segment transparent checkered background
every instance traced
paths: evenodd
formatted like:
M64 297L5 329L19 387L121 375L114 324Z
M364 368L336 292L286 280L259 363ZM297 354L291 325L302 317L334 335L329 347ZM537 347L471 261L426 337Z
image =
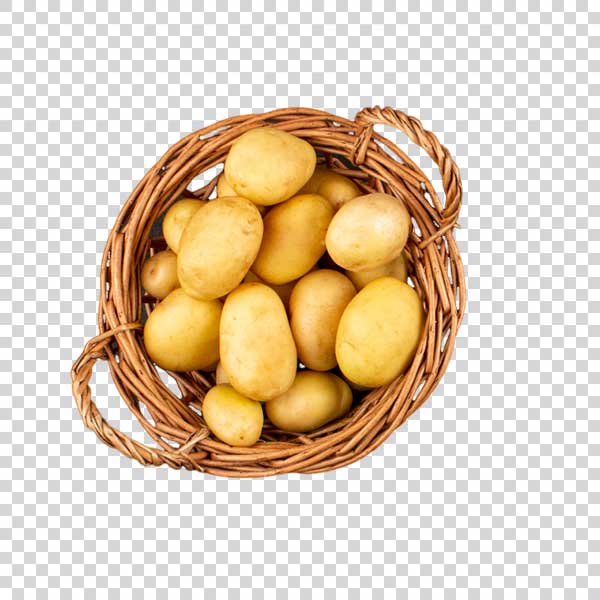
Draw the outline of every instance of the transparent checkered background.
M97 12L83 12L84 2L3 1L0 5L1 277L0 585L13 597L134 598L217 598L533 598L600 598L600 549L599 408L600 18L598 2L391 2L334 2L251 2L181 2L143 3L98 1ZM362 106L391 105L418 117L441 137L461 165L465 192L458 238L468 272L469 309L448 373L426 405L373 455L352 466L322 475L240 481L139 466L103 445L83 427L71 396L69 370L85 341L95 334L98 264L108 230L133 186L172 143L188 132L229 115L295 105L311 106L352 117ZM136 430L101 364L93 388L103 412L126 432Z

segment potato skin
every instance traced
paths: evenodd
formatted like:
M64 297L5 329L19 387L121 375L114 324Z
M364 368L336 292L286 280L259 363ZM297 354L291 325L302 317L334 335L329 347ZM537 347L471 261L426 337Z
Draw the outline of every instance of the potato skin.
M159 299L163 299L172 291L180 286L177 276L177 257L175 253L170 250L166 250L157 253L144 262L141 272L141 282L144 289L153 297Z
M335 213L328 230L326 240L327 250L334 261L345 269L352 271L365 271L374 269L391 261L401 253L409 236L411 224L409 213L401 200L387 194L373 193L352 199Z
M228 183L224 173L221 173L217 180L216 191L217 189L217 197L237 197L238 195L232 187ZM266 206L256 205L261 215L264 215L268 209Z
M144 343L149 356L159 366L170 371L188 371L210 369L219 359L219 327L222 305L218 300L203 301L192 298L180 288L171 292L151 313L144 327Z
M244 283L253 282L263 283L275 291L282 301L286 310L289 311L289 304L292 291L297 281L295 280L281 285L267 284L259 278L256 274L251 271L249 271L244 279Z
M224 384L229 383L229 381L220 361L219 362L216 367L215 372L215 378L216 384Z
M405 253L401 252L397 257L390 262L371 270L359 272L345 270L345 274L353 283L358 291L359 291L372 281L379 278L388 276L393 277L405 282L407 281L408 271Z
M220 346L221 364L232 386L240 393L254 400L266 401L282 394L293 384L297 365L296 349L283 304L275 291L262 283L245 283L229 294L224 305L220 328Z
M352 406L353 398L353 393L351 388L348 383L336 375L331 374L335 381L339 392L339 404L338 409L331 420L335 420L344 416L349 412Z
M337 364L335 353L335 343L339 320L349 302L356 294L356 289L350 280L340 272L324 269L311 272L300 279L293 289L290 299L290 323L297 349L299 359L307 368L317 371L326 371L334 368Z
M299 371L291 388L280 396L267 402L265 407L268 418L275 426L282 430L301 433L312 431L336 418L349 409L348 400L348 392L342 387L347 385L336 376L330 373L305 370Z
M232 187L228 183L224 173L221 173L217 180L216 191L217 189L217 197L234 197L238 195Z
M177 254L179 251L181 237L185 228L190 220L198 210L204 206L207 202L199 200L186 198L178 201L169 208L163 220L162 228L164 237L170 249Z
M269 284L281 285L297 279L311 270L325 251L325 237L334 212L330 204L321 196L314 194L296 196L270 210L264 218L264 234L260 249L251 270L261 279Z
M225 295L238 286L254 261L260 247L263 233L263 223L260 214L254 205L246 198L226 197L210 201L192 217L185 230L181 240L177 263L179 280L182 288L190 295L199 299L214 299Z
M203 401L202 411L207 427L216 437L230 446L247 447L254 445L260 437L262 430L264 419L262 407L258 402L247 398L240 394L228 384L221 384L215 386L208 391Z
M352 199L361 195L361 191L351 179L333 171L323 167L317 166L313 175L299 193L315 193L320 195L329 201L335 211Z
M350 301L340 320L336 340L336 355L340 369L346 378L355 384L369 388L386 385L406 370L411 363L421 338L425 322L425 316L422 303L416 291L407 284L393 277L385 277L370 282Z
M316 163L316 152L308 142L281 130L269 127L262 127L249 130L240 136L233 144L225 162L225 175L228 182L238 195L249 199L256 204L268 206L280 203L293 196L309 179L314 171Z

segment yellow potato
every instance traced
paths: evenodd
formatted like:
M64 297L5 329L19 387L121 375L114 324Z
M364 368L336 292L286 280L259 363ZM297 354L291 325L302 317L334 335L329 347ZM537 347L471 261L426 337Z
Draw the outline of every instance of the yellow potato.
M340 320L336 340L336 355L341 372L353 383L366 387L376 387L388 384L406 370L412 361L421 338L425 321L425 316L422 303L416 291L407 284L393 277L385 277L373 281L365 286L349 303Z
M202 411L207 427L216 437L230 446L247 447L254 445L260 437L262 430L264 417L262 407L259 403L240 394L228 384L221 384L210 389L203 400Z
M177 255L170 250L165 250L155 254L144 263L141 273L141 282L144 289L153 297L159 299L165 298L170 292L179 287L179 282L177 276Z
M271 209L264 219L264 234L260 249L251 270L268 284L284 284L297 279L312 269L325 251L325 238L329 224L334 213L330 204L321 196L314 194L298 195Z
M254 261L260 247L263 231L262 219L256 207L247 199L235 197L213 199L192 217L182 236L177 263L179 280L182 288L191 296L201 299L214 299L225 295L238 286Z
M326 241L327 250L334 261L343 268L352 271L369 271L390 262L401 253L409 236L411 223L409 214L401 199L382 193L374 193L355 198L340 208L331 221L327 234Z
M144 327L144 343L149 356L156 364L165 369L175 371L209 370L219 359L219 327L222 305L218 300L205 301L192 298L179 288L171 292L151 313Z
M273 285L267 284L261 280L258 276L251 271L249 271L244 279L244 283L251 282L255 282L262 283L268 286L276 292L282 301L287 312L289 307L289 303L291 294L297 280L292 281L285 284L277 285Z
M224 173L221 173L217 181L216 190L217 188L217 197L233 197L238 195L232 187L228 183ZM262 216L267 212L267 206L256 205L257 208Z
M282 395L267 402L265 407L268 418L274 425L280 429L299 433L313 431L335 418L340 413L342 389L337 380L338 378L331 373L327 373L304 370L298 372L292 387Z
M249 130L240 136L233 144L225 162L225 174L228 182L238 195L249 199L256 204L268 206L280 203L293 196L309 179L314 171L316 163L316 152L309 143L284 131L269 127L262 127Z
M361 191L352 180L335 172L321 166L317 166L313 175L299 193L315 193L320 195L327 199L336 211L343 205L357 196L361 195Z
M220 352L222 366L232 386L243 395L255 400L266 401L284 393L293 383L297 365L297 354L284 306L277 294L268 286L258 283L244 283L227 296L223 310L220 329Z
M216 184L217 193L217 197L233 197L238 195L232 187L228 183L224 173L221 173L217 180L217 186Z
M222 366L221 362L220 361L217 365L215 372L215 380L217 384L222 384L229 383L229 381L225 372Z
M339 394L339 404L338 409L331 420L335 420L344 416L349 412L352 406L353 398L353 393L348 383L341 378L333 374L330 375L335 379Z
M345 270L345 274L353 283L358 291L374 280L383 277L389 276L394 277L406 283L408 274L406 258L403 252L390 262L371 270L359 272Z
M337 363L335 355L335 342L339 321L347 305L356 293L354 286L346 276L336 271L324 269L311 272L300 279L293 289L290 300L290 323L297 349L299 359L307 368L318 371L326 371L335 367Z
M179 251L180 240L183 232L188 223L198 210L207 203L200 200L186 198L179 201L172 205L165 215L162 226L163 234L169 248L177 254Z

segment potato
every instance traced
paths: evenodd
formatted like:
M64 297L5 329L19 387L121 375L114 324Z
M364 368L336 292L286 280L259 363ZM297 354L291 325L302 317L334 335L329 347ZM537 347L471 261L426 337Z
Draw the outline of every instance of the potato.
M229 197L238 196L234 189L230 186L225 176L222 172L217 181L217 197ZM257 205L256 207L263 216L268 210L266 206Z
M311 272L300 279L293 289L290 300L290 323L297 349L299 359L307 368L318 371L326 371L335 367L337 363L335 355L335 340L340 318L345 308L356 293L354 286L346 276L336 271L323 269Z
M163 235L170 249L177 254L179 251L180 242L183 231L194 214L207 203L200 200L186 198L177 202L171 206L165 215L162 225Z
M258 276L251 271L249 271L245 277L243 281L245 282L255 282L262 283L268 286L276 292L282 301L287 312L289 308L289 303L291 294L297 280L292 281L285 284L277 285L271 285L267 284L261 280Z
M256 204L268 206L280 203L292 197L312 176L316 163L316 152L309 143L284 131L269 127L253 128L244 133L233 143L225 162L225 175L228 182L238 195L249 199Z
M267 402L265 407L268 418L275 426L282 430L301 433L315 430L335 418L340 413L342 406L342 389L337 377L330 373L317 372L308 370L299 371L292 386L289 390L280 396Z
M284 284L297 279L312 269L325 251L325 236L334 212L330 204L321 196L314 194L298 195L271 209L264 219L264 234L260 249L251 270L268 284Z
M336 211L343 205L353 198L361 195L361 191L352 180L335 172L321 166L317 166L313 175L299 193L315 193L320 195L327 199Z
M361 290L366 285L370 282L376 279L387 276L394 277L406 283L408 274L406 258L405 253L403 252L390 262L386 264L371 270L359 272L355 272L346 270L345 273L355 286L357 290Z
M294 380L297 366L297 354L284 306L277 294L266 285L258 283L244 283L226 297L220 328L220 345L222 366L231 384L238 392L255 400L266 401L282 394L291 386Z
M178 277L182 288L190 295L199 299L214 299L225 295L238 286L254 261L260 247L263 233L263 221L256 207L247 199L235 197L227 197L210 201L192 217L185 230L181 240L177 263Z
M229 381L220 361L218 362L215 372L215 378L216 384L220 384L229 383Z
M238 195L232 187L228 183L224 173L221 173L217 180L217 186L216 184L217 193L217 197L233 197Z
M374 193L354 198L340 208L331 221L326 238L327 249L333 260L345 269L352 271L369 271L390 262L402 252L408 238L411 225L410 216L403 202L399 199L383 193Z
M179 287L179 282L177 276L177 255L170 250L165 250L155 254L147 260L144 264L141 271L141 282L144 289L153 297L159 299L165 298L170 292Z
M344 416L349 412L352 406L353 398L353 393L348 383L341 378L333 374L331 374L337 385L339 393L339 403L337 412L334 415L331 420L335 420Z
M384 277L370 282L350 301L340 320L336 340L336 357L342 373L353 383L366 387L376 387L388 384L406 370L413 358L421 338L425 321L425 316L422 303L416 291L407 284L393 277Z
M246 447L254 445L260 437L264 420L262 406L257 402L247 398L240 394L228 384L220 384L210 389L203 400L202 411L207 427L218 439L231 446Z
M219 361L219 327L222 305L218 300L203 301L192 298L179 288L171 292L151 313L146 322L144 329L144 343L149 356L156 364L165 369L175 371L209 370Z

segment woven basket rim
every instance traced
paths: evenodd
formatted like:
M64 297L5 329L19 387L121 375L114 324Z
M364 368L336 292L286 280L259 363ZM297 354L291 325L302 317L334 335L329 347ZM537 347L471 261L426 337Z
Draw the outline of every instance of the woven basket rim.
M186 136L172 146L142 178L124 204L109 235L100 264L100 295L98 311L98 335L88 342L71 370L73 395L85 426L95 432L100 440L143 465L165 465L229 477L263 477L286 473L317 473L345 466L370 454L424 403L441 379L449 363L466 304L465 278L460 254L453 235L461 208L462 188L459 170L448 150L417 119L393 108L364 108L351 120L316 109L296 107L255 114L237 115L211 124ZM292 434L279 431L267 422L260 441L251 448L233 448L219 441L209 432L201 416L202 397L214 383L211 375L202 372L168 374L176 381L182 396L175 395L164 383L146 353L141 335L142 319L152 310L153 300L141 293L140 270L144 257L164 247L164 240L149 238L152 226L180 196L208 199L216 185L216 177L198 190L188 191L189 183L198 175L222 163L233 141L248 129L267 125L285 130L312 143L325 165L353 179L364 192L375 191L389 193L404 200L415 225L407 246L412 281L427 310L426 327L410 368L388 386L377 388L356 402L350 414L309 434ZM90 385L94 365L98 359L106 360L113 380L124 402L156 446L150 446L128 436L107 422L93 400ZM377 124L396 128L427 153L440 170L445 199L443 203L430 181L410 157L390 140L373 130Z

